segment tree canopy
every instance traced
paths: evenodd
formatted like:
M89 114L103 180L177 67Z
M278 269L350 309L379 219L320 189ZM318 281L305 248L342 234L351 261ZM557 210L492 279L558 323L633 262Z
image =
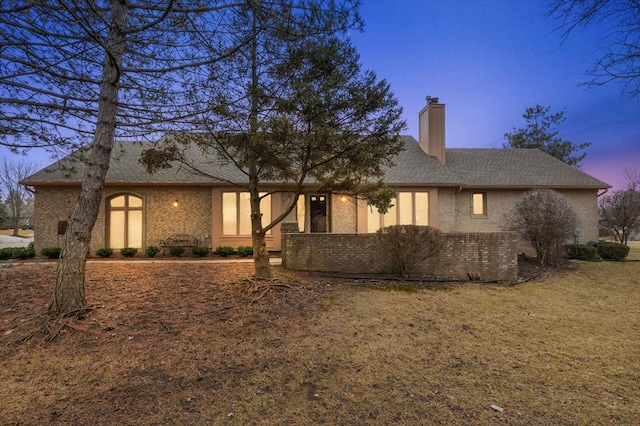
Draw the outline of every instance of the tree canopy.
M225 24L243 5L232 1L202 2L196 0L159 2L151 0L102 0L90 2L52 1L20 1L0 4L0 96L3 106L0 112L0 143L15 151L38 147L64 151L90 144L80 195L69 220L58 266L54 296L48 312L52 316L82 313L87 306L84 294L85 263L92 231L98 212L115 137L137 139L188 124L194 112L209 108L210 104L194 105L188 97L194 79L201 77L208 65L243 48L247 40L234 38L235 44L226 43L230 35ZM271 2L264 0L260 4L267 8Z
M247 7L234 23L238 35L251 34L251 40L246 49L225 61L216 62L210 73L214 78L201 81L197 91L193 91L194 102L208 101L216 105L198 122L194 121L193 130L202 130L205 135L175 134L163 140L163 144L146 152L142 160L151 171L177 160L194 171L207 174L185 155L194 143L211 162L231 162L247 177L244 189L250 193L251 203L252 235L257 276L269 277L268 258L264 237L266 232L286 217L295 207L299 194L311 187L316 191L339 191L359 195L365 190L381 189L375 182L382 176L382 166L392 164L393 158L403 147L398 135L404 124L401 118L401 110L387 82L378 79L374 73L362 70L356 50L343 35L342 31L353 22L347 14L328 14L329 9L301 9L305 13L286 13L282 10L265 15L262 10ZM269 194L263 193L264 182L278 182L288 184L289 202L281 214L269 223L262 223L260 200ZM224 177L211 175L212 179L224 181ZM289 8L285 1L280 7Z
M565 115L565 109L555 113L551 113L550 107L536 106L525 109L523 117L526 121L526 127L518 129L514 127L512 133L506 133L504 135L508 142L504 144L504 148L537 148L551 155L572 166L578 166L578 163L584 159L587 154L578 152L590 146L590 142L585 142L577 144L559 137L557 127L566 120Z

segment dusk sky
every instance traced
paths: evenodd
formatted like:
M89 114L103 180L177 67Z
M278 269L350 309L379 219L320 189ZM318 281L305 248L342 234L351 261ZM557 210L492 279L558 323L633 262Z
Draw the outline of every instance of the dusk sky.
M559 127L559 136L575 143L592 142L581 165L582 170L614 186L624 182L623 169L630 168L640 170L640 100L622 96L622 87L614 83L593 89L578 85L584 81L608 34L607 28L603 25L576 31L564 42L557 22L545 17L547 2L542 0L526 1L364 0L360 11L365 23L364 33L351 32L351 38L360 51L363 65L390 83L403 108L408 127L405 133L418 138L418 112L426 105L425 96L432 95L446 105L446 143L449 148L501 148L505 141L504 134L527 124L522 116L526 108L537 105L548 106L555 112L565 108L567 120Z
M587 80L586 73L603 47L608 31L604 24L575 31L565 42L557 22L545 17L546 1L420 0L364 0L360 11L365 23L364 32L351 32L350 36L360 52L363 66L389 81L403 108L408 127L404 134L418 136L418 112L426 105L425 96L432 95L446 105L446 142L448 147L467 148L502 148L505 133L526 125L522 115L526 108L538 104L551 107L553 113L565 108L567 120L561 125L559 136L577 143L592 142L581 165L584 171L616 187L622 184L624 168L640 170L640 98L624 97L619 83L596 88L586 88L578 84ZM33 150L28 157L43 167L52 161L47 154ZM12 161L20 160L19 156L9 155ZM0 148L2 155L7 155L7 149Z

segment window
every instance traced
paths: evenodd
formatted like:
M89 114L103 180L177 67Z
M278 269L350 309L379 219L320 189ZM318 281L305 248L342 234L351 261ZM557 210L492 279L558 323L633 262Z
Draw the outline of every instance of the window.
M111 248L119 249L127 247L142 248L143 218L143 203L142 198L129 194L115 196L107 200L107 246Z
M476 217L483 217L487 216L487 209L486 202L487 198L486 193L472 193L472 215Z
M368 232L374 232L383 227L399 224L404 225L420 225L425 226L429 224L428 216L429 216L429 192L414 192L405 191L397 193L397 197L392 200L393 205L386 214L381 215L374 206L368 206L367 217L367 226Z
M305 198L305 194L300 194L297 201L296 208L296 214L299 232L305 232L306 207Z
M222 195L222 208L223 230L223 235L251 235L251 215L250 196L249 192L224 192ZM263 198L261 201L262 225L268 225L271 221L271 198L270 195ZM266 193L259 193L263 197Z

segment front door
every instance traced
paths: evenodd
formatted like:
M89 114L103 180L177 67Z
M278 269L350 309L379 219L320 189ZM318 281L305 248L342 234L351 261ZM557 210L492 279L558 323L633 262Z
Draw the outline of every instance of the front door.
M310 198L310 232L323 233L327 232L327 197L324 195L312 195Z

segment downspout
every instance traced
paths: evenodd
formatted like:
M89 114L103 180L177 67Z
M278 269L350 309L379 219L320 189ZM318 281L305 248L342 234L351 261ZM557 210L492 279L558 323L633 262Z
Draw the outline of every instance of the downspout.
M603 192L597 194L597 198L598 198L603 195L607 193L608 192L608 188L605 188Z

